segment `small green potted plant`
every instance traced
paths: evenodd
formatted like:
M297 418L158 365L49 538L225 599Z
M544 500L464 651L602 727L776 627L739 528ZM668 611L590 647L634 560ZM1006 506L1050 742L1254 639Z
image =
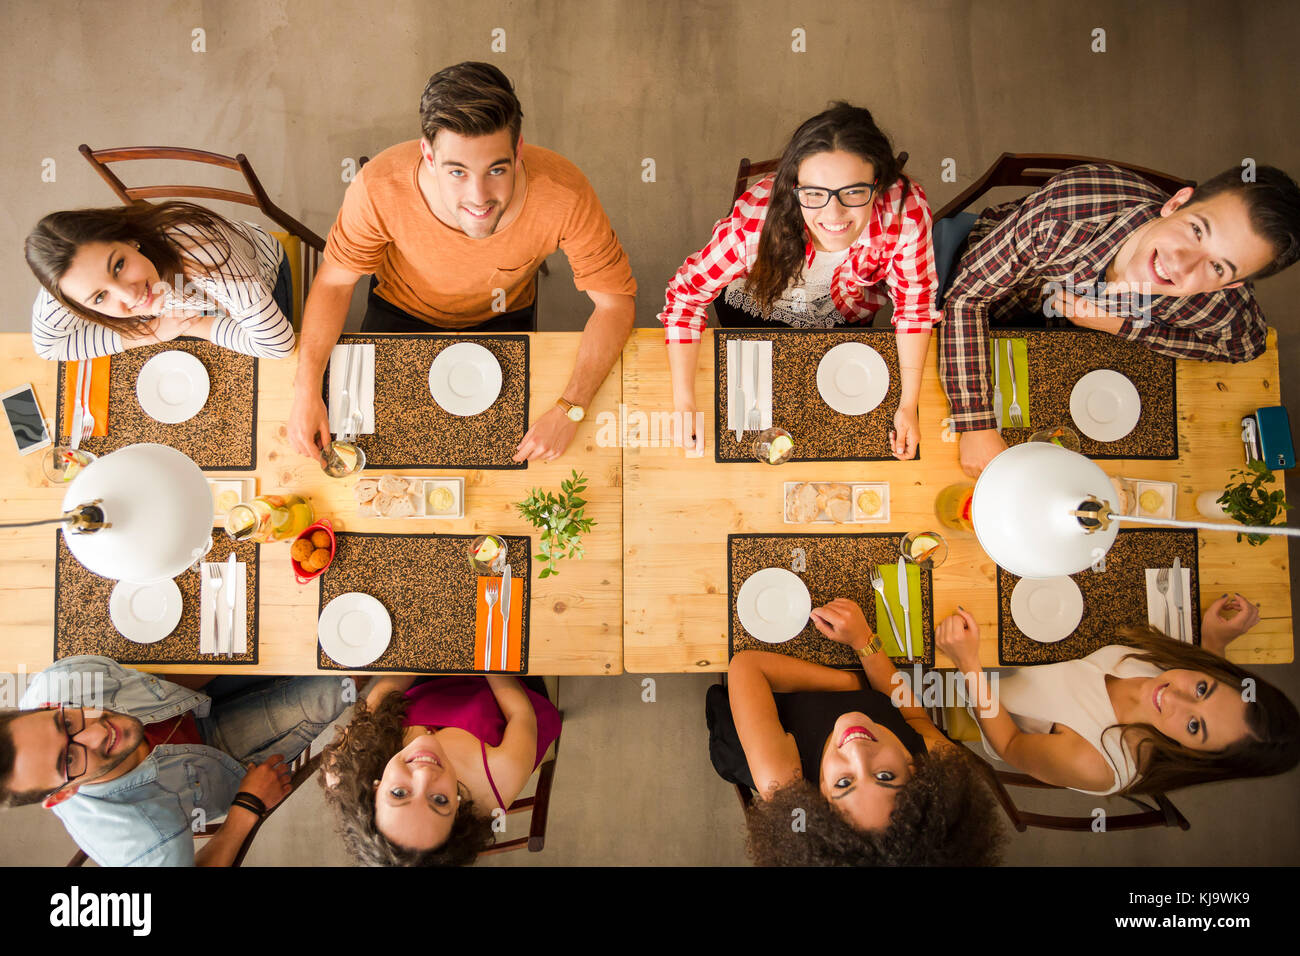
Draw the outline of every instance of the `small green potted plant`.
M1269 490L1268 486L1275 482L1277 476L1261 461L1251 461L1245 469L1234 470L1227 485L1217 501L1227 516L1243 524L1258 526L1271 525L1290 508L1285 499L1284 489ZM1259 545L1268 540L1268 535L1257 533L1248 533L1244 535L1250 545ZM1243 533L1237 533L1237 542L1242 541Z
M539 550L536 559L547 563L538 576L543 578L557 574L556 562L563 558L582 558L584 554L581 536L591 530L595 522L584 517L585 501L581 496L588 485L584 475L574 470L569 480L562 481L560 495L534 488L527 499L515 505L520 514L541 531Z

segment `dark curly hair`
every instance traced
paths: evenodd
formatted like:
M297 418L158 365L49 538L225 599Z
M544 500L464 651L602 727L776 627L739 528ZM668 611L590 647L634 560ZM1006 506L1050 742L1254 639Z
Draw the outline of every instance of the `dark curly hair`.
M999 862L1003 827L994 799L971 757L962 748L945 746L927 755L918 755L913 776L899 791L887 828L866 833L854 827L832 806L814 783L801 778L775 790L769 799L757 801L747 813L748 853L759 866L993 866ZM804 810L804 828L801 833L792 827L792 813Z
M386 838L376 827L374 780L380 778L389 759L403 748L404 718L409 703L405 695L396 691L386 696L372 713L363 699L357 702L351 724L339 730L334 741L323 750L320 779L327 801L336 810L338 831L350 853L364 866L464 866L473 862L478 854L495 843L490 821L477 813L465 790L450 835L443 844L433 849L419 850L403 847ZM327 780L327 776L338 777L333 787Z

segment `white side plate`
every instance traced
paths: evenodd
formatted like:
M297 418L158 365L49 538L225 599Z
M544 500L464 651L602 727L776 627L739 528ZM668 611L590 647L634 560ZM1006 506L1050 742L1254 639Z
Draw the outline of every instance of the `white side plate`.
M861 342L844 342L827 351L819 363L816 379L819 393L828 406L838 413L852 416L861 415L873 410L883 401L888 391L889 373L883 357L875 350Z
M487 349L475 343L457 342L444 349L435 357L429 371L429 387L434 401L447 412L460 416L471 416L479 414L491 406L500 394L502 379L501 367L495 356Z
M1113 370L1101 369L1086 374L1076 384L1071 393L1069 402L1071 415L1081 432L1096 441L1109 442L1118 440L1130 433L1139 421L1141 413L1141 402L1137 389L1128 378Z
M182 596L174 580L166 579L148 583L121 581L111 591L109 605L110 618L114 626L126 639L135 643L148 644L158 642L172 633L179 622L182 611Z
M323 649L330 658L344 667L363 667L378 659L385 651L390 641L392 632L391 618L381 603L372 596L355 591L337 596L323 609L318 622L318 635Z
M209 396L210 380L203 363L189 353L181 351L167 351L154 356L142 367L137 380L136 392L141 408L152 418L165 424L176 424L190 419L204 407Z
M1080 623L1083 612L1083 599L1077 584L1068 576L1041 579L1022 578L1014 588L1011 597L1011 614L1016 625L1028 638L1043 643L1053 643L1068 637Z
M767 643L782 643L798 635L808 623L812 607L809 593L803 581L792 572L781 568L765 568L751 575L742 585L737 596L737 611L741 624L752 637Z

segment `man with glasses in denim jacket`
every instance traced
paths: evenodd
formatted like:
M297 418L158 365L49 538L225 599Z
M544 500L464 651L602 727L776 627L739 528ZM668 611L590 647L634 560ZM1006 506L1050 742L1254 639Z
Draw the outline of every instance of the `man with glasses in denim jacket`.
M342 679L334 677L272 678L245 686L223 699L120 665L106 657L80 656L61 660L34 677L19 702L20 710L0 711L0 805L15 806L41 802L61 819L73 840L100 866L187 865L221 866L233 863L246 837L265 814L289 793L289 765L345 708ZM193 834L224 814L224 825L196 854Z

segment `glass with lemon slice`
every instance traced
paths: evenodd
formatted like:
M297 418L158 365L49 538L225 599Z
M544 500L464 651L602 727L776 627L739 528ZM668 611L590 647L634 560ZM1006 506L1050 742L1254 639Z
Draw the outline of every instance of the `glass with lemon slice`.
M934 531L910 532L902 538L900 552L904 559L924 569L932 570L943 563L948 553L948 547L942 535Z
M500 536L490 534L477 536L469 545L469 558L474 570L481 574L500 574L505 568L507 552L506 543Z
M770 465L778 465L790 460L793 455L793 440L789 433L783 429L774 427L760 432L753 445L753 454L756 459Z

